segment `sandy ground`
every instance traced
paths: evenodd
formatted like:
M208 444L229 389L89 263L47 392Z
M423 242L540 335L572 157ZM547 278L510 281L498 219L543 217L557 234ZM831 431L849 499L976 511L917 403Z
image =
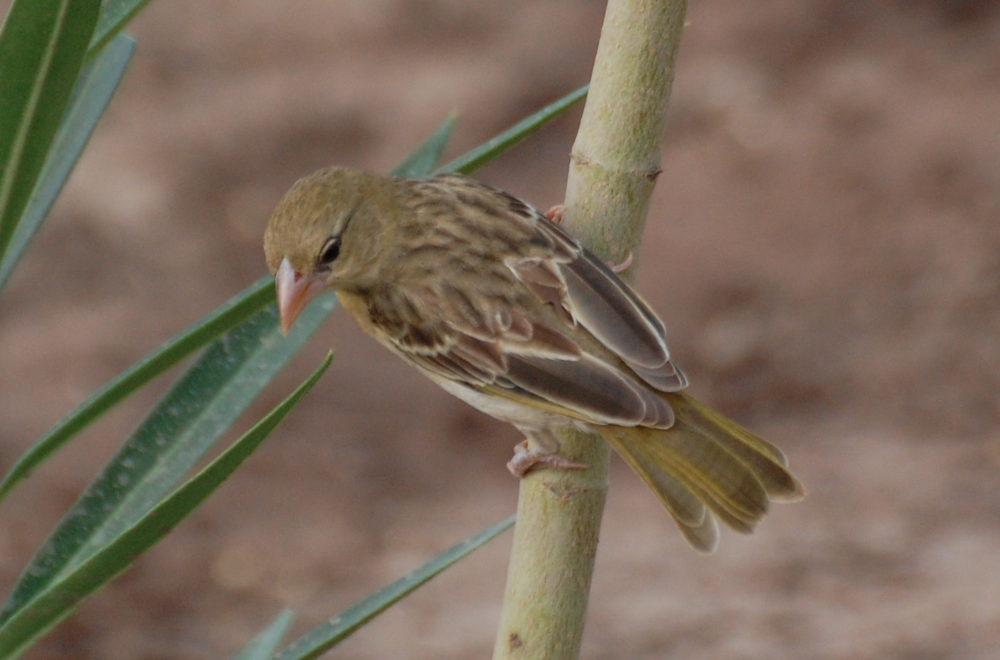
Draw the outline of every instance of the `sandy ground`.
M585 658L994 658L1000 651L1000 341L1000 13L990 1L855 2L778 0L765 3L692 1L664 144L663 167L641 256L640 289L669 323L672 350L694 381L693 391L783 446L811 492L805 503L778 507L752 538L728 533L712 558L690 553L654 500L620 463L614 469L584 643ZM264 273L259 237L272 205L296 177L333 162L386 170L454 108L463 118L448 155L456 155L587 79L599 32L603 3L374 0L366 2L177 0L153 3L133 25L140 47L126 80L47 226L0 299L0 466L8 465L40 433L105 380ZM218 658L232 653L285 606L294 609L299 631L513 511L517 488L502 466L518 436L429 387L337 315L262 399L257 414L277 401L333 345L339 358L309 399L215 499L49 636L28 658ZM488 656L500 605L509 534L439 578L342 645L332 658L468 658ZM165 382L122 407L36 476L0 510L0 583L9 586L46 533L165 387ZM478 175L544 206L559 201L578 114L572 114Z

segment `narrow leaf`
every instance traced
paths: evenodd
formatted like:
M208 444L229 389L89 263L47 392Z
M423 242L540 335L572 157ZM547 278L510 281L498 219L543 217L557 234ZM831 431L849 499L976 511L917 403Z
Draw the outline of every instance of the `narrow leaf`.
M267 303L273 301L273 279L269 276L261 279L196 323L168 341L155 351L136 363L103 386L46 433L16 462L0 484L0 501L42 463L49 458L69 440L113 407L159 375L211 341L220 334L264 308Z
M97 19L100 0L50 0L45 2L14 0L0 32L0 132L0 257L5 253L40 172L81 68L86 50Z
M393 174L400 176L424 176L433 169L451 136L457 121L457 115L452 113L435 130L418 149L413 152L393 170Z
M29 644L71 613L80 602L124 570L139 556L154 545L216 490L263 441L318 380L330 364L333 355L328 355L316 371L285 400L197 474L131 525L112 538L96 553L40 590L0 627L0 658L12 658L23 652Z
M458 172L468 174L504 153L553 119L559 116L586 97L588 86L585 85L537 111L486 142L439 168L437 172Z
M234 660L271 660L277 650L279 644L289 628L293 615L291 611L286 609L266 628L262 631L240 652L231 659Z
M328 293L302 313L308 322L296 325L286 338L281 336L275 304L271 304L216 341L165 396L74 505L30 563L0 615L0 623L52 581L89 558L107 542L135 523L187 474L249 404L305 342L322 317L328 315L336 300Z
M511 517L452 547L429 561L419 568L317 626L287 646L276 656L274 660L304 660L315 658L338 643L386 609L458 561L496 537L514 524L515 516Z
M150 0L104 0L87 54L88 61L96 56L106 44L113 40L124 28L126 24L146 6Z
M117 39L82 73L72 94L70 104L55 136L33 192L15 229L6 253L0 256L0 288L1 290L55 201L115 91L134 52L135 42L124 35Z

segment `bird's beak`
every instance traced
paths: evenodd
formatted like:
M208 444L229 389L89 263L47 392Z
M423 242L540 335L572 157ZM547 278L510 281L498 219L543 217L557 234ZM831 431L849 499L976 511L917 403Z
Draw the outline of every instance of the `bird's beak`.
M283 334L287 334L294 321L311 300L324 290L323 280L313 277L305 277L296 272L287 258L283 258L275 275L276 295L281 325Z

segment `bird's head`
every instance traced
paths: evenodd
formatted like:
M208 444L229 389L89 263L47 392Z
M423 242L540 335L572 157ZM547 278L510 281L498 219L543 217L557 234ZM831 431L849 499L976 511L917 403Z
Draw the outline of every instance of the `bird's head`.
M363 289L378 281L379 259L388 240L392 239L396 190L395 180L384 176L346 168L335 167L321 170L296 182L279 203L269 221L263 241L268 268L276 276L276 291L283 332L287 332L295 319L314 297L326 289Z

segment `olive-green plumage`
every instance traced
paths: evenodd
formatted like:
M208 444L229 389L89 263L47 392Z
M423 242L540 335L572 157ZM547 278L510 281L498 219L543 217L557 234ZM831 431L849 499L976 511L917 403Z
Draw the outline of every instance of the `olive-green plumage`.
M560 457L554 431L569 425L600 433L657 494L694 548L709 552L718 544L715 517L740 532L750 532L767 510L769 500L798 500L804 492L778 449L683 393L688 380L672 362L665 341L665 327L653 311L610 269L548 218L517 198L460 175L444 175L428 179L399 179L343 168L328 168L297 182L276 208L265 233L266 262L277 277L278 297L285 329L310 299L324 289L335 289L342 303L368 333L451 393L487 413L517 426L532 442L532 450L520 448L508 467L518 476L535 466L580 467Z

